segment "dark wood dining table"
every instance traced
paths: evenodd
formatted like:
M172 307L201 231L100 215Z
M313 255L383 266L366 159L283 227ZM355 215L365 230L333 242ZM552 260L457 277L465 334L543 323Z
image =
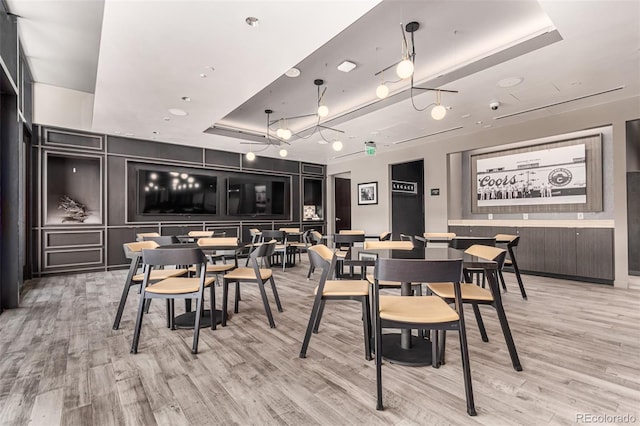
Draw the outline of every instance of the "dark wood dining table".
M426 248L418 247L411 250L365 249L361 247L352 247L346 255L344 261L345 265L361 266L365 277L367 267L375 267L376 258L440 260L445 259L463 259L463 268L481 268L485 270L490 289L494 298L499 319L514 368L519 371L522 369L503 306L498 281L498 266L496 262L470 255L461 250L450 248ZM391 362L406 365L418 366L431 365L431 345L423 338L411 334L411 330L401 330L401 333L393 333L383 334L382 346L383 350L382 356ZM411 296L411 283L401 283L401 296Z

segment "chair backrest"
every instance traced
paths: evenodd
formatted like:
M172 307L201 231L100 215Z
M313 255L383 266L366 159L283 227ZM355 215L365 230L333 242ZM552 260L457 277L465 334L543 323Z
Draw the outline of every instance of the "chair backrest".
M365 234L334 234L334 243L336 248L347 247L352 247L354 243L359 242L365 242Z
M364 249L382 249L405 250L411 250L414 248L414 244L410 241L364 241Z
M262 241L262 234L260 230L256 228L250 228L249 231L251 239L251 243L254 244Z
M212 237L214 233L214 231L189 231L187 235L190 237Z
M237 238L233 237L212 237L208 238L200 238L197 243L198 246L228 246L237 245Z
M335 270L335 266L337 259L337 257L333 251L323 244L316 244L308 249L308 252L310 263L314 268L321 268L322 272L317 292L321 294L327 277Z
M377 281L388 281L414 283L429 282L460 282L462 275L462 259L442 260L425 260L401 259L379 258L374 271L374 275L376 282L376 287L378 286Z
M150 232L148 233L137 233L136 236L136 241L144 241L144 238L147 237L159 237L160 235L159 233L155 232Z
M274 254L277 242L275 239L264 243L257 247L251 252L250 257L252 259L258 259L268 257Z
M310 231L310 236L316 244L320 244L322 241L323 237L321 233L315 230L311 230L313 231Z
M263 241L266 241L275 240L279 242L283 242L285 237L285 235L284 231L278 230L264 230L263 229L262 234Z
M387 231L383 232L379 235L379 241L386 241L391 239L392 233Z
M366 231L362 230L341 230L340 229L339 234L344 235L364 235Z
M198 248L173 248L169 249L142 249L142 258L143 264L155 266L180 265L185 265L206 264L207 260L203 252Z
M144 237L145 242L146 241L153 241L162 246L172 244L176 244L180 242L178 238L175 236L159 236L157 237Z
M488 260L495 261L497 264L499 270L502 269L504 262L506 254L506 250L496 247L492 246L482 245L476 244L466 249L465 253Z
M507 245L511 247L515 247L518 245L520 237L518 235L502 234L498 234L494 236L497 241L508 241Z
M416 240L416 239L413 235L401 234L400 235L401 241L409 242L416 248L424 248L425 244L425 241L421 240Z
M436 239L445 239L450 240L456 237L456 233L450 232L426 232L422 235L427 239L433 238Z

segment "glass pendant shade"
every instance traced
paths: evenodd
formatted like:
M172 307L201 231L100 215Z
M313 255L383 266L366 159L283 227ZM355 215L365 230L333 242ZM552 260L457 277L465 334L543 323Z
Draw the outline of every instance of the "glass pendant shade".
M288 128L284 128L286 129L283 129L281 138L285 140L289 140L291 138L292 134L292 133Z
M408 58L403 60L397 65L396 70L397 75L402 79L410 78L413 73L414 69L414 65L412 61Z
M431 111L431 115L434 120L441 120L445 117L446 113L446 108L441 105L437 105L433 107Z
M376 90L376 94L379 99L383 99L387 97L389 93L389 88L383 83L378 86Z
M341 141L337 140L338 141L334 141L332 145L333 150L337 151L341 151L343 148L343 144Z
M256 156L252 151L249 151L245 156L248 161L252 161L255 160Z
M322 117L326 117L329 113L329 110L327 106L325 105L320 105L317 112L318 116L324 118Z
M286 149L282 148L284 149L280 149L279 154L282 157L287 157L288 153Z

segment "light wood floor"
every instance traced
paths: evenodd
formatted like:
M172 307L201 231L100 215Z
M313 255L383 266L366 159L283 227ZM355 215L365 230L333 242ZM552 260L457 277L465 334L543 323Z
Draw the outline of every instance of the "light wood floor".
M0 423L5 424L82 425L281 424L297 425L386 424L476 424L495 425L518 424L574 424L581 413L600 415L632 415L640 422L640 291L528 276L524 277L530 300L522 301L512 274L505 274L510 287L504 301L524 371L513 371L494 310L482 307L490 341L482 343L470 308L466 311L473 381L478 417L467 417L456 333L448 338L448 363L438 370L427 367L414 368L384 364L383 377L386 411L375 411L375 365L364 359L358 302L328 302L320 332L312 338L307 359L297 358L311 306L314 283L303 278L308 264L304 258L303 265L275 274L285 313L274 312L277 328L269 329L256 288L245 284L240 313L233 316L226 328L202 329L198 356L190 353L192 330L169 331L165 326L164 304L155 302L144 322L138 355L129 354L138 295L132 290L119 331L110 329L126 271L51 277L32 281L24 295L22 307L0 314Z

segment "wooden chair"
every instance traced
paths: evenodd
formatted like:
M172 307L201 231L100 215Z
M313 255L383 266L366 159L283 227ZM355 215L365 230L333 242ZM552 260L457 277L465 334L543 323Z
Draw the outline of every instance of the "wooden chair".
M500 234L495 235L496 244L506 245L509 257L505 259L504 266L512 266L519 286L522 298L527 300L527 296L520 273L515 254L515 248L518 246L520 238L518 235ZM503 289L507 290L505 281L501 270L500 272L500 277Z
M337 249L336 254L338 257L337 269L339 278L344 277L343 272L343 263L349 248L353 247L354 244L359 243L364 243L365 239L364 231L349 232L341 231L339 234L334 234L334 247ZM354 266L349 266L349 277L354 278ZM361 272L361 276L363 276L362 271Z
M422 240L416 240L416 239L413 235L401 234L400 235L401 241L411 242L414 248L424 248L426 243Z
M365 231L363 230L341 230L340 229L339 234L344 235L365 235Z
M238 268L224 275L223 284L223 301L222 326L226 326L227 316L228 294L228 285L232 282L236 282L236 287L234 309L235 314L239 312L239 284L242 282L250 282L257 283L260 292L267 317L271 328L276 328L265 289L266 281L270 282L279 313L283 311L277 291L271 268L259 268L259 261L261 260L269 267L269 258L273 255L277 241L274 240L264 243L254 249L250 256L251 267L246 267Z
M141 242L123 243L124 255L131 260L129 271L126 279L124 285L119 304L113 325L113 330L118 330L130 288L135 285L141 285L144 279L144 274L138 272L141 262L141 250L146 249L156 249L159 245L154 241L145 241ZM187 273L187 269L158 269L151 271L150 282L156 282L167 278L183 276ZM169 303L167 300L167 314L169 319ZM148 312L148 303L145 310ZM170 327L170 320L167 325Z
M216 251L216 254L206 255L208 260L206 269L206 273L214 276L216 285L220 286L219 275L223 274L236 268L237 266L237 259L234 258L234 263L226 263L226 259L223 259L223 264L215 264L216 258L223 256L218 256ZM196 244L201 247L206 247L230 245L236 245L238 240L234 237L214 237L210 238L200 238ZM197 272L196 268L192 266L188 270L193 273Z
M308 233L308 238L311 245L324 244L326 245L326 237L325 237L319 232L315 230L310 230L309 235ZM313 265L314 264L310 264L309 269L307 275L307 279L310 279L311 274L313 273L315 269Z
M163 246L172 244L176 244L180 243L180 240L175 236L146 236L142 238L145 241L153 241L157 243L158 245Z
M438 340L437 331L454 330L459 331L460 346L466 398L467 413L472 416L476 415L473 395L469 356L459 282L462 274L462 260L416 260L379 258L376 264L372 303L375 335L375 348L377 395L377 410L383 410L382 387L382 358L384 349L382 343L382 328L409 329L431 329L432 365L438 368ZM449 281L453 283L455 298L455 311L442 299L435 296L410 297L402 296L379 295L380 281L410 282L435 281Z
M451 232L424 232L422 238L423 236L422 240L426 248L430 244L436 246L434 247L443 246L445 243L447 246L450 240L456 237L456 234Z
M277 263L277 261L281 261L281 264L283 272L286 270L287 258L289 254L291 254L290 250L293 250L288 247L286 236L288 235L284 231L280 230L262 230L262 237L264 241L271 241L275 239L276 243L273 254L277 259L269 264ZM295 254L293 254L294 260L295 262Z
M178 248L174 249L142 249L142 260L144 267L144 277L132 345L131 353L137 353L144 311L145 300L156 298L171 300L178 299L196 299L196 311L194 327L194 335L192 347L192 353L197 354L200 319L202 313L205 287L209 287L211 296L211 308L212 330L215 326L215 296L213 283L214 279L206 277L206 266L207 260L201 249L196 248ZM151 281L151 274L155 268L170 265L194 265L198 268L199 278L172 277L153 283Z
M148 233L137 233L136 236L136 240L137 242L141 242L145 240L143 239L146 237L159 237L160 235L159 233L155 232L150 232Z
M288 245L294 248L298 254L300 262L302 253L307 253L308 248L314 244L310 237L310 232L311 231L307 230L300 235L299 241L291 241L287 240Z
M317 244L308 249L309 262L314 266L323 270L318 285L315 289L315 295L314 302L299 357L305 359L312 332L317 334L321 320L326 300L356 300L362 304L362 316L364 332L365 352L365 358L371 361L371 326L369 300L369 282L365 280L334 280L328 279L334 274L337 257L334 252L323 244Z
M462 303L467 304L471 304L477 321L482 340L488 343L488 338L478 305L489 305L496 309L503 333L511 358L513 366L516 371L522 371L522 369L517 353L510 329L502 303L500 292L496 283L495 291L488 290L472 283L467 283L459 285L461 291ZM506 254L506 250L500 248L482 245L474 245L467 249L466 253L483 259L495 261L497 263L498 271L502 268ZM448 282L438 282L432 281L427 284L428 292L436 295L440 297L448 303L454 303L456 295L455 291L458 286ZM441 362L444 363L444 349L442 355ZM468 282L472 279L465 273Z

